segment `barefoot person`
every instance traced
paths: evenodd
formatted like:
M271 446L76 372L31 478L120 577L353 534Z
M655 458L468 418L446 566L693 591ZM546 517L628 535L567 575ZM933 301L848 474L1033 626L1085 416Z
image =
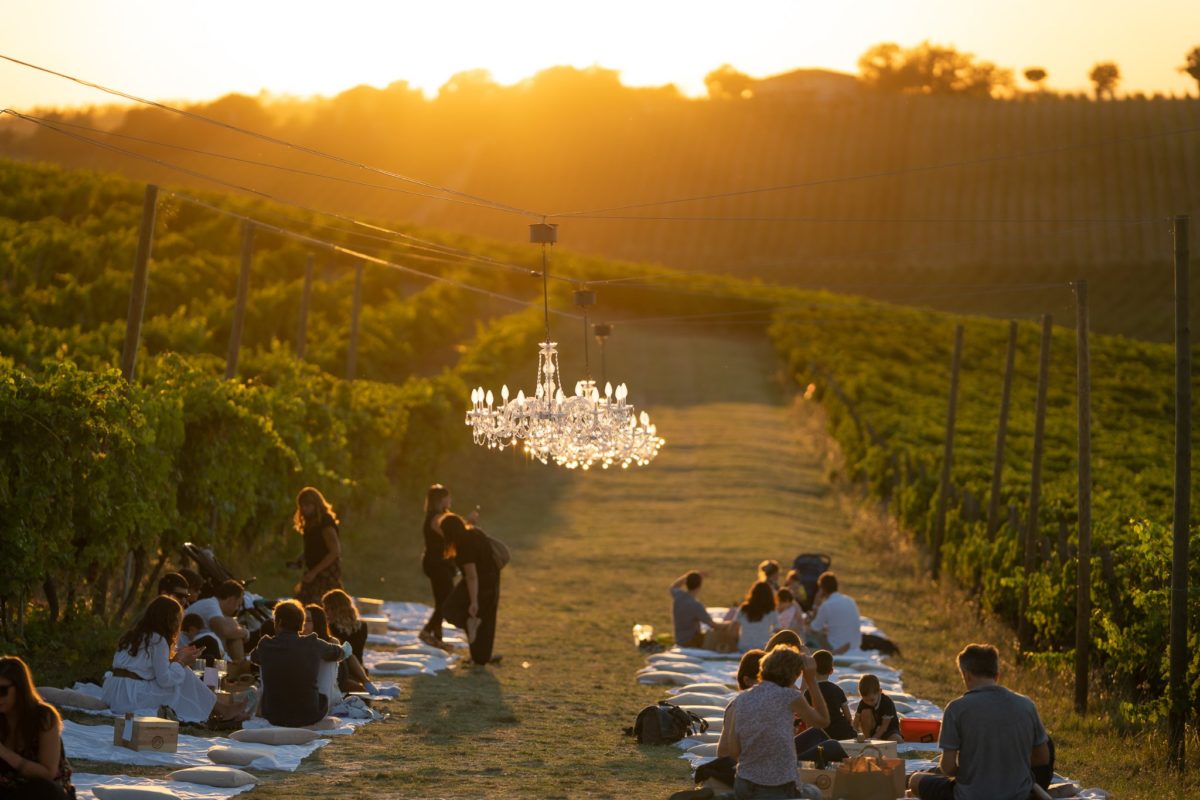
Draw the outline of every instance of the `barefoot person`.
M444 618L444 604L453 589L457 570L454 559L445 557L446 545L440 526L441 518L451 510L451 492L442 484L433 484L427 492L424 508L422 571L430 581L433 604L433 612L419 635L422 642L438 647L443 647L442 625Z
M0 800L66 800L75 794L70 782L71 770L61 740L62 722L56 710L42 700L35 688L31 674L25 662L14 656L0 657Z
M305 487L298 495L294 523L295 530L302 535L304 548L301 558L305 571L297 588L297 598L303 603L320 603L322 596L331 589L342 588L340 561L341 552L338 531L338 519L332 507L318 490L312 487Z
M471 526L461 517L449 512L442 518L441 529L446 541L446 557L453 556L463 575L460 585L465 586L467 605L466 630L468 634L471 659L478 666L499 660L493 654L500 590L500 571L495 561L491 544L483 532Z

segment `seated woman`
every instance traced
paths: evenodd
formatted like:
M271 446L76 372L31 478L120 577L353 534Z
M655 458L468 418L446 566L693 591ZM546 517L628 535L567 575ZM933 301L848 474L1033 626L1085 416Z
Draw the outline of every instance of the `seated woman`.
M802 674L807 683L815 686L817 682L815 665L811 657L804 656L794 647L781 644L761 659L759 682L733 699L727 709L717 751L719 757L728 757L737 760L735 791L738 800L806 797L821 798L817 787L797 786L798 773L793 736L793 719L797 716L811 727L820 728L829 723L829 713L821 693L816 693L811 706L794 684Z
M743 652L753 649L763 649L771 634L780 628L776 611L775 594L770 584L761 580L753 585L737 611L735 621L738 633L738 649Z
M103 699L116 714L132 713L155 716L163 706L169 707L179 721L195 723L227 721L245 718L245 704L218 700L191 669L200 651L190 646L175 650L184 611L177 600L167 596L160 596L152 600L134 626L120 637L112 664L113 670L103 683Z
M321 662L339 662L350 648L319 639L316 634L300 635L305 621L305 609L297 600L280 601L274 608L275 636L263 636L250 656L251 661L260 666L262 693L259 714L275 726L302 727L317 723L325 717L330 706L330 697L318 690Z
M335 706L341 702L343 694L339 686L338 676L339 668L346 662L322 661L319 666L318 677L318 691L328 698L329 707ZM306 636L314 633L320 639L326 642L335 642L329 631L326 614L322 607L316 604L309 604L304 607L305 613L305 620L301 635Z
M367 682L367 673L364 664L364 651L368 633L367 624L360 619L354 602L347 593L340 589L333 589L324 594L321 601L329 623L329 631L332 636L331 641L350 644L352 653L357 662L358 668L357 672L348 661L339 668L339 681L342 691L363 691Z
M59 714L53 707L43 701L37 692L27 665L17 656L0 656L0 800L66 800L75 794L70 782L71 770L61 739L62 724Z

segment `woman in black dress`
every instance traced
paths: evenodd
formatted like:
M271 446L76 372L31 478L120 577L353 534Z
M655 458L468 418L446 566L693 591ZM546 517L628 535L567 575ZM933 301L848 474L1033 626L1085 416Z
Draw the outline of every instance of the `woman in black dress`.
M298 598L302 604L320 603L324 594L331 589L342 588L340 564L340 543L338 533L338 519L331 506L317 489L307 486L298 495L294 523L295 530L303 536L304 548L302 559L305 572L296 590Z
M471 659L476 665L498 662L500 658L493 655L500 590L500 570L496 562L490 540L482 531L469 525L462 517L448 512L441 520L441 529L446 545L446 557L452 556L464 575L456 591L461 591L464 586L467 601L466 628L470 642Z
M422 570L430 581L434 610L419 635L422 642L444 649L442 633L445 602L453 588L457 570L453 558L445 557L446 545L440 526L441 518L449 512L451 500L450 491L441 484L433 484L427 492L424 508Z
M66 757L61 738L62 724L59 714L52 706L42 700L35 687L28 666L17 656L0 656L0 797L4 800L64 800L75 795L70 782L71 768Z

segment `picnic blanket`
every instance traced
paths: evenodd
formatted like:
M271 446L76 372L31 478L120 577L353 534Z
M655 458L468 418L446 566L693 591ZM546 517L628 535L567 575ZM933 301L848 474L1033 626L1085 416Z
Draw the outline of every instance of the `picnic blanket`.
M66 719L63 724L63 743L69 759L146 766L165 766L176 768L195 766L209 766L213 764L207 755L210 748L217 746L245 747L232 739L218 737L206 738L180 734L178 738L178 750L174 753L132 750L112 744L113 728L108 725L84 725ZM295 772L303 759L330 741L326 738L320 738L303 745L256 746L268 750L270 755L255 760L247 769Z
M114 785L136 787L155 787L169 790L182 800L223 800L253 789L254 785L231 788L211 787L193 783L159 780L121 775L107 775L75 772L72 776L71 781L77 792L77 800L96 800L92 788L98 785Z
M637 672L638 683L669 685L666 700L698 693L731 699L736 690L736 674L740 653L721 653L699 649L674 647L664 652L647 656L647 666ZM892 699L903 717L941 720L943 711L935 704L904 692L900 671L887 665L882 654L875 651L850 651L834 657L834 670L830 680L842 687L853 710L859 700L857 687L859 678L866 674L876 674L883 690ZM937 768L942 750L934 743L905 742L897 745L897 754L905 759L906 774ZM715 747L720 734L709 732L682 740L674 745L683 751L681 758L687 760L693 769L716 758ZM1050 786L1060 786L1057 796L1069 800L1108 800L1109 792L1098 788L1086 788L1056 773ZM860 617L861 632L884 636L869 618ZM714 619L723 618L727 609L716 607L707 609ZM702 692L691 687L709 684ZM663 682L663 676L671 676L670 681Z

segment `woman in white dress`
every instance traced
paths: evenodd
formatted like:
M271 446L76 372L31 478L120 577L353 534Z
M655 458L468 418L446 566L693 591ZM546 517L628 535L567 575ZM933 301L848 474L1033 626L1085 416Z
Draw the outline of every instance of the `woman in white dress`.
M132 629L122 635L112 662L112 672L104 681L103 698L113 712L157 716L161 706L168 706L180 721L194 723L237 718L244 713L244 705L226 702L218 703L214 694L191 670L200 650L190 646L174 651L184 611L177 600L168 596L159 596L150 603Z
M738 648L742 653L754 649L762 649L768 640L780 627L776 609L775 595L770 584L764 581L759 581L752 586L745 599L738 609L735 620L738 633Z

